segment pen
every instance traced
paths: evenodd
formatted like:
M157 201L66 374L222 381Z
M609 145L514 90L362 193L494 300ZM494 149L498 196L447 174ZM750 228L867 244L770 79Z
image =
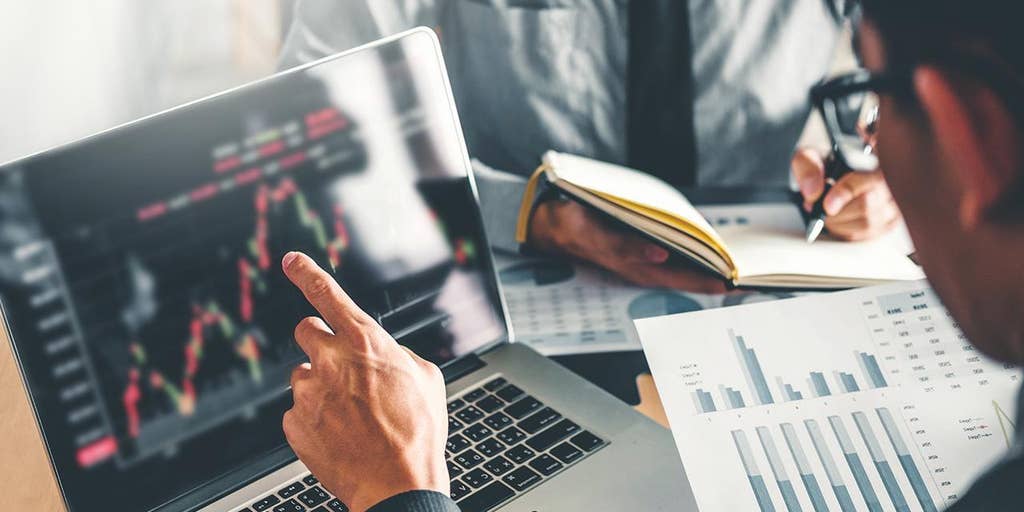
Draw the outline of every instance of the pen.
M813 243L818 237L824 229L826 213L824 209L824 200L834 184L845 174L852 171L849 166L844 163L841 158L838 158L834 150L828 158L825 164L825 182L823 192L814 204L808 218L806 230L806 242Z

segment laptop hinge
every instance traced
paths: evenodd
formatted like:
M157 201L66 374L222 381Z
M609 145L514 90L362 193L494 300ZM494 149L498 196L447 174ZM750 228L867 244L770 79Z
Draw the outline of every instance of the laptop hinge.
M446 385L485 366L487 364L475 354L469 354L444 366L442 370Z

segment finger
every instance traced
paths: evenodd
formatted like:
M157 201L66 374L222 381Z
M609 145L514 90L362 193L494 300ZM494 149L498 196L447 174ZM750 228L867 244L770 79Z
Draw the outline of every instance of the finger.
M885 216L888 205L894 201L886 187L875 187L855 197L846 204L844 208L837 213L827 218L826 221L831 219L836 223L843 223L859 219L866 219L870 220L876 218L888 220Z
M334 278L317 265L310 257L298 252L289 252L283 257L282 265L289 280L298 287L310 304L317 310L334 332L344 332L349 333L362 327L369 318L340 287Z
M791 164L791 170L794 180L798 186L805 203L805 209L810 209L810 205L817 201L824 189L824 163L820 155L813 150L804 149L796 152L793 157Z
M324 321L320 318L311 316L303 319L297 324L294 330L294 338L296 342L311 362L319 359L319 353L322 347L332 342L333 333Z
M898 224L902 217L895 201L890 201L881 207L875 209L870 216L862 216L841 222L836 222L832 217L826 218L826 226L831 234L837 238L849 241L859 241L869 239L885 233Z
M881 171L873 171L869 172L850 172L841 177L826 195L823 206L827 215L836 215L852 200L858 196L874 188L886 186Z

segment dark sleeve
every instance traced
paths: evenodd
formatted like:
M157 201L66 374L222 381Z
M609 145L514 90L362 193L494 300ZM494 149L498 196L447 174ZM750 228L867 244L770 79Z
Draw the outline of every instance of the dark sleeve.
M367 512L460 512L458 507L450 497L435 491L425 491L419 490L402 493L387 499L370 508Z

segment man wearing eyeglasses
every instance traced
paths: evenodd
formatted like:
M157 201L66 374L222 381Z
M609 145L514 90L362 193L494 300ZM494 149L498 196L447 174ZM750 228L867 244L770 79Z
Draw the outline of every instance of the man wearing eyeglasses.
M855 15L855 0L450 0L298 0L294 21L282 52L284 66L305 62L417 25L435 26L440 36L467 143L474 162L487 231L494 246L513 252L520 249L513 234L526 179L545 151L552 149L630 166L650 173L679 188L710 187L784 188L789 184L792 152L808 117L807 88L827 73L844 22ZM578 204L545 196L536 201L528 228L528 248L588 260L640 285L721 292L723 283L670 261L668 251L636 235L619 230ZM832 235L846 239L863 239L878 235L899 220L881 173L859 173L844 178L826 200L827 226ZM824 180L811 152L801 152L793 168L809 202L819 193Z
M822 101L840 103L869 92L879 95L876 138L877 154L933 286L969 338L980 350L1001 361L1024 366L1024 123L1024 31L1020 30L1015 6L1002 0L862 0L865 14L859 45L868 72L817 89ZM455 512L459 508L445 496L448 484L444 469L444 390L435 368L400 348L337 289L312 286L308 283L334 282L305 257L286 256L285 271L329 319L338 321L337 334L322 326L299 330L300 343L311 348L324 344L340 373L323 382L321 373L308 375L309 403L296 402L296 408L320 411L337 422L302 414L287 415L285 428L290 444L328 489L348 503L373 511ZM1020 510L1020 486L1024 479L1024 433L1019 432L1005 457L981 476L950 510L957 512ZM363 402L356 408L343 385L355 386ZM387 397L399 397L416 407L399 407ZM346 341L354 340L374 350L354 349ZM1020 406L1016 425L1024 424ZM421 411L437 411L424 418Z

